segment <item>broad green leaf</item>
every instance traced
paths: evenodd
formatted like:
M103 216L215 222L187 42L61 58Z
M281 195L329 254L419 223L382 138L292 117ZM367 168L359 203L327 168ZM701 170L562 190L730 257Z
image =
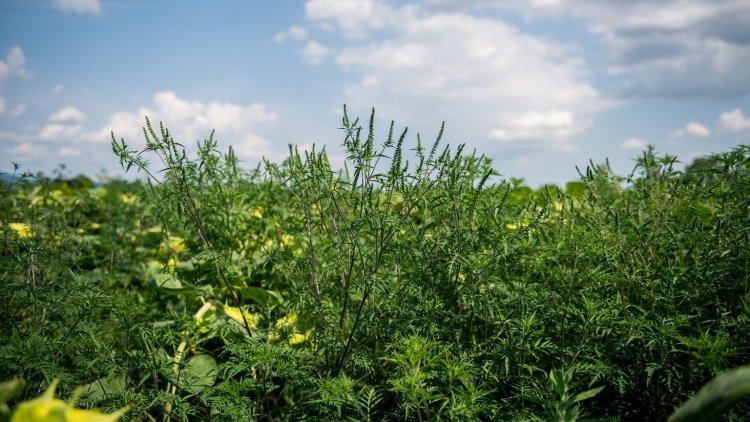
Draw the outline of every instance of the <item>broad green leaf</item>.
M280 303L280 297L276 292L263 289L258 287L254 287L250 286L242 289L243 295L253 300L257 303L262 306L276 305Z
M740 399L744 396L750 394L750 365L731 370L716 377L701 388L696 394L674 411L668 419L669 422L688 422L711 421L716 419L727 411Z
M183 286L179 279L175 275L171 274L162 273L154 275L154 280L158 288L163 289L165 293L176 294L189 293L193 293L197 290L190 287Z
M177 278L170 274L161 273L163 274L156 274L154 278L156 283L159 288L166 289L182 289L183 287L181 283Z
M216 371L217 365L215 359L209 355L203 354L191 357L185 361L179 371L179 380L171 365L162 372L171 383L190 393L198 393L214 385L216 377Z
M126 380L124 375L115 373L95 381L83 387L83 390L80 397L80 400L95 403L113 396L120 394L126 390Z
M184 388L192 393L198 393L214 385L216 377L216 371L217 365L215 360L212 356L205 354L201 354L188 359L180 372L180 378Z

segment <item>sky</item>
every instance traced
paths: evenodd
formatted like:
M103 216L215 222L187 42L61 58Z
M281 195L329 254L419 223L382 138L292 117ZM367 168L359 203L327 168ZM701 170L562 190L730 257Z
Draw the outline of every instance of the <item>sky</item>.
M341 120L344 103L351 115L366 122L372 107L376 109L376 139L383 141L393 120L398 130L409 127L407 140L413 148L417 133L429 144L445 121L445 141L493 158L493 167L505 177L521 177L531 186L576 180L578 166L609 161L617 173L627 174L648 144L687 163L705 154L724 151L750 140L750 2L746 0L247 0L200 1L194 0L1 0L0 5L0 171L9 172L16 162L26 171L51 173L63 162L67 174L125 176L110 148L111 133L134 146L142 146L145 117L165 124L178 142L192 146L214 133L222 151L231 145L248 168L265 158L278 163L286 157L290 143L305 148L325 146L334 165L343 163Z

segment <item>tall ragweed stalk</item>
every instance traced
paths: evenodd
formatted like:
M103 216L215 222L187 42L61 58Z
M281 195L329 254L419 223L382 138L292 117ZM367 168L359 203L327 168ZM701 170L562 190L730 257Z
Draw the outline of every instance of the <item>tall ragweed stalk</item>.
M219 277L226 288L233 303L238 308L242 307L241 300L235 289L229 281L224 269L223 258L219 252L215 250L207 233L201 206L200 196L205 180L217 171L218 157L215 153L217 144L213 137L213 131L209 138L198 145L198 160L188 159L186 148L174 140L167 129L160 122L158 134L153 128L150 120L146 117L146 126L143 130L146 144L142 150L130 150L124 140L117 141L113 132L111 134L112 151L118 156L120 164L127 172L133 167L146 174L150 183L154 183L164 191L167 198L175 199L180 214L184 213L192 224L212 261ZM154 173L149 162L145 157L153 153L161 162L164 168L158 172L164 175L160 178ZM252 337L251 325L244 313L240 313L245 330L248 336ZM234 155L231 149L226 158L229 163L237 163Z

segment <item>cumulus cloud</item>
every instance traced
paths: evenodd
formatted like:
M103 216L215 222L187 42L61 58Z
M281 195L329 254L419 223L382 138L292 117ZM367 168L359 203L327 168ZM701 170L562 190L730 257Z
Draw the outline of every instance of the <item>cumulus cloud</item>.
M720 114L717 126L722 130L732 132L738 132L748 130L750 129L750 118L746 117L741 109L737 108Z
M20 104L13 108L13 109L10 113L11 117L15 118L19 117L24 114L28 107L24 104Z
M71 124L51 123L46 125L45 125L38 135L38 138L45 141L53 141L55 142L67 140L72 140L80 135L83 129L82 124Z
M45 154L47 151L46 146L35 143L29 142L24 142L19 144L12 148L5 150L8 156L18 159L30 159L39 157Z
M99 0L53 0L53 5L58 9L66 12L75 13L82 13L97 14L101 12L101 5Z
M308 32L305 28L298 26L292 26L283 32L277 33L274 37L274 41L278 43L284 43L287 39L296 40L302 40L308 37Z
M610 59L609 72L623 80L623 92L628 95L732 97L750 92L750 79L745 75L750 62L750 3L745 0L635 0L631 1L609 0L483 0L479 1L427 0L430 6L437 9L465 10L474 7L496 7L520 11L532 19L541 16L565 16L579 19L586 23L590 32L601 42Z
M44 126L38 135L39 140L58 142L70 140L76 141L80 139L83 129L83 123L85 119L85 113L72 106L68 106L54 113L49 116L49 123Z
M13 75L25 78L29 76L29 72L25 67L26 58L21 46L13 46L4 60L0 62L0 83L4 81Z
M672 136L679 137L706 137L710 136L710 130L702 124L695 122L690 122L684 127L672 133Z
M58 156L63 157L75 157L79 156L83 153L80 149L72 147L66 147L68 146L64 147L63 147L58 150Z
M51 115L49 119L51 122L64 123L79 123L85 121L85 114L76 108L71 106L69 106L62 109Z
M397 24L402 17L401 12L378 0L307 0L306 5L306 17L315 22L330 24L341 31L347 39L365 38L370 30L382 28ZM412 8L407 6L404 10L409 10Z
M255 159L269 155L272 151L270 142L256 132L259 126L276 122L278 118L276 114L268 111L264 105L257 103L244 105L215 101L206 103L199 101L191 101L180 98L174 92L166 91L155 94L152 107L140 107L136 112L123 111L112 114L101 130L83 133L83 137L90 142L109 142L111 130L118 139L122 137L132 144L143 144L142 128L145 124L144 117L148 117L155 126L161 120L176 140L188 146L208 137L215 128L217 139L221 140L223 145L233 145L238 156L243 159Z
M587 128L596 112L613 105L601 97L595 88L586 81L587 73L585 64L570 46L531 36L498 19L477 17L464 13L431 13L408 6L382 13L387 16L398 15L397 24L390 28L395 35L378 42L342 48L335 61L343 68L360 72L362 76L358 83L346 87L344 102L365 108L373 105L389 115L402 116L410 121L435 123L434 119L443 117L455 122L460 122L475 131L473 135L507 144L512 141L540 141L547 147L566 147L567 140ZM336 15L332 19L347 22Z
M329 48L313 40L306 42L305 47L301 50L301 54L307 62L314 65L318 65L327 57L330 52Z
M647 146L646 142L638 138L629 138L619 146L623 149L639 149L637 150L643 149Z

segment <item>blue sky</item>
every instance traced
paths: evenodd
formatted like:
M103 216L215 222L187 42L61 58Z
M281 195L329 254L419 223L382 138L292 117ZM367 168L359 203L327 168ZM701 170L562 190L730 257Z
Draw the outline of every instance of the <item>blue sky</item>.
M389 121L429 140L445 120L447 140L493 157L495 168L505 176L523 177L532 186L576 179L576 167L608 158L619 173L630 171L634 158L648 143L687 162L703 154L725 150L749 140L750 127L750 2L743 0L420 0L195 1L95 0L5 0L0 3L0 171L10 171L12 160L28 170L50 172L63 162L72 174L123 174L109 146L109 131L135 145L142 144L144 117L164 122L179 141L191 145L215 131L221 148L232 144L249 167L264 156L276 162L284 159L289 143L307 147L325 144L334 163L342 162L340 123L342 105L347 103L351 113L366 118L371 107L376 108L379 137L386 136Z

